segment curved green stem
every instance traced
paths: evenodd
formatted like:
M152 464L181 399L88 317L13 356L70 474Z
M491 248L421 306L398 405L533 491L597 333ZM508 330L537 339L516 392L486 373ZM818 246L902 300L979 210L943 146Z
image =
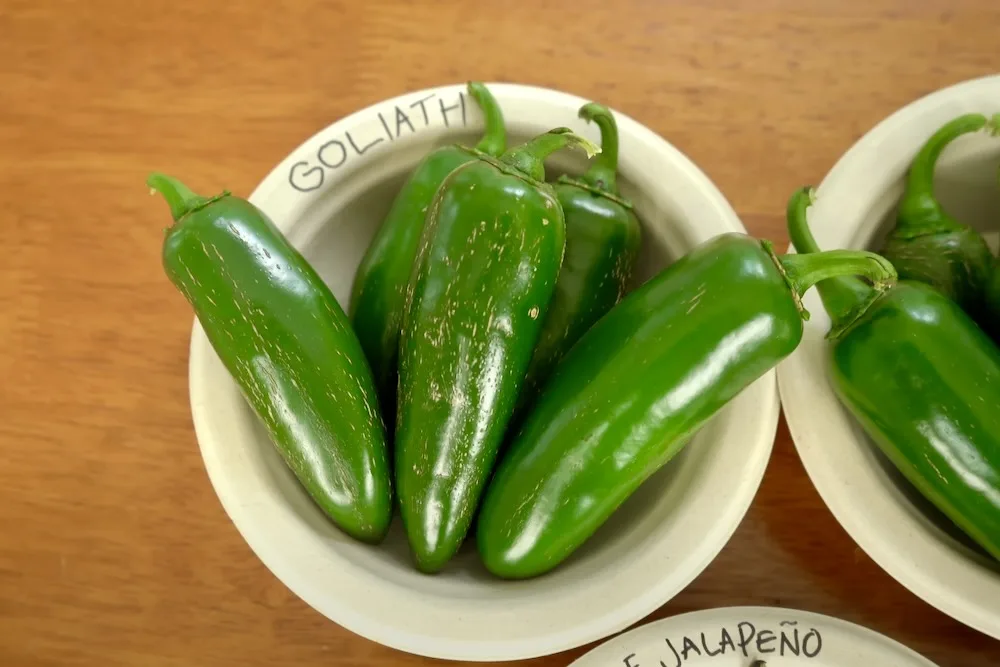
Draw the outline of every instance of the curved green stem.
M926 235L959 230L966 227L947 215L934 195L934 175L937 162L945 148L958 137L985 128L989 122L984 114L973 113L960 116L940 127L924 144L912 162L906 178L906 189L900 202L896 227L891 234L900 238L913 238Z
M177 179L154 171L147 179L146 184L155 192L159 192L167 202L175 223L191 212L198 210L219 199L229 194L227 191L213 197L205 197L196 194Z
M884 292L895 285L898 278L895 268L888 260L878 254L867 251L841 250L829 250L816 253L790 254L779 257L779 261L784 269L786 277L795 291L800 297L810 288L830 279L845 276L863 276L872 282L874 291Z
M619 136L616 121L610 110L594 101L582 106L578 114L581 119L598 124L601 135L601 154L594 159L590 167L580 179L597 190L617 194L617 175L619 148Z
M796 190L788 201L786 214L787 228L791 242L798 253L816 253L821 251L812 234L808 224L807 214L808 208L815 202L815 190L813 186L803 186Z
M480 151L494 157L500 156L506 149L506 130L502 111L496 99L484 84L477 82L467 82L467 92L477 103L484 115L485 121L484 135L475 148Z
M864 251L821 251L809 229L807 213L815 198L814 190L810 185L797 189L789 200L787 210L787 222L788 232L793 245L799 254L781 256L780 261L793 285L792 272L808 271L808 264L801 264L805 258L827 256L831 253L849 253L855 257L840 260L852 264L856 270L843 271L838 273L830 272L815 282L823 304L831 319L830 337L835 337L865 312L873 301L894 285L897 279L897 272L891 263L880 255ZM872 281L873 287L857 277L862 275ZM800 267L790 268L796 262L800 262ZM797 279L800 283L804 278L798 275Z
M585 138L574 133L567 128L555 128L505 152L500 158L502 162L522 172L529 177L537 181L544 181L545 176L544 167L544 160L555 151L569 147L577 147L583 149L587 154L589 158L601 152L601 149Z

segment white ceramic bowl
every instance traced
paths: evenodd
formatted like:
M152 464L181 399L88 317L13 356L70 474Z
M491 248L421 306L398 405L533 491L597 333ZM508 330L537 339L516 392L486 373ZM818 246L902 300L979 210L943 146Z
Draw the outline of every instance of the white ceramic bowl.
M806 296L806 306L813 315L800 348L778 367L779 385L787 422L804 466L821 496L848 533L883 569L923 600L971 627L1000 639L1000 565L970 546L970 541L916 492L881 455L837 399L828 381L824 337L830 322L814 289ZM939 127L957 115L970 112L993 113L1000 111L1000 75L959 84L926 96L890 116L857 142L839 161L817 189L817 200L809 213L810 225L821 248L877 248L888 231L903 187L902 178L919 147ZM936 191L945 208L956 217L988 233L993 239L1000 222L1000 187L997 182L1000 159L1000 140L981 133L958 138L942 155L936 175Z
M572 648L619 631L657 608L692 581L718 553L742 519L760 483L772 446L778 412L776 381L772 372L748 388L697 435L682 454L646 484L569 562L543 578L508 583L489 577L470 543L442 574L422 576L411 565L405 538L398 521L381 547L369 547L350 540L321 515L282 463L196 322L191 345L190 389L194 423L207 471L224 508L254 552L285 585L322 614L355 633L397 649L433 657L489 661L538 656ZM251 196L315 265L342 304L346 304L356 266L404 177L431 148L454 140L473 142L482 129L482 116L459 85L412 93L376 104L330 125L298 147L266 177ZM638 273L646 278L697 243L720 233L744 230L729 204L694 163L649 130L619 113L622 187L645 221L645 244ZM557 126L569 126L597 141L600 132L576 117L584 98L521 85L489 84L505 114L512 144ZM550 162L555 168L582 168L584 157L567 151Z

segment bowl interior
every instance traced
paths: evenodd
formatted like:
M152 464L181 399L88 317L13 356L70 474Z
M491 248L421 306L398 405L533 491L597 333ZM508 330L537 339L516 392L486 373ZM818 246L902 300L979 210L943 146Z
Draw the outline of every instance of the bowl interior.
M395 154L384 177L356 188L331 189L306 211L288 236L331 288L339 302L346 308L357 266L401 186L422 153L416 150L413 154ZM682 498L683 485L678 483L689 451L688 447L644 484L580 550L550 578L557 580L597 575L601 568L636 549L650 536L642 527L669 517ZM420 575L412 568L405 536L397 513L389 536L381 546L370 547L351 544L347 553L359 567L369 569L373 574L404 586L429 592L488 600L491 596L540 595L543 585L497 587L497 581L482 566L475 551L474 540L468 538L460 553L435 577ZM628 177L628 168L623 169L619 187L624 195L632 198L643 225L643 245L633 280L634 285L644 282L689 249L691 243L684 236L679 211L666 199L645 196ZM255 422L253 446L270 472L269 479L274 496L289 500L298 518L335 539L338 535L312 503L273 448L263 428ZM548 159L546 179L551 181L564 173L578 173L587 166L585 158L573 151L565 151ZM454 137L467 145L476 142L475 133L460 133ZM511 134L512 145L529 139L529 134ZM248 405L243 418L254 421Z
M772 446L778 411L775 377L770 372L742 392L696 434L683 452L644 484L580 550L558 568L544 576L525 581L502 581L486 573L470 540L441 573L429 577L415 571L398 516L383 544L369 547L349 539L321 514L284 464L196 324L192 340L191 369L192 410L206 469L225 509L252 549L278 578L315 609L354 632L399 649L434 657L473 660L508 660L543 655L578 646L620 630L654 610L692 580L717 554L743 517L760 482ZM380 105L333 124L299 147L262 182L251 199L274 219L325 280L345 307L358 263L407 175L426 153L447 142L474 143L482 129L481 118L470 108L467 126L434 127L401 136L338 166L328 158L320 179L317 155L351 133L365 137L381 131L383 114L411 107L422 92ZM633 282L640 283L700 242L723 232L744 231L733 210L707 178L678 151L631 119L618 114L621 142L619 177L623 194L632 199L643 225L644 242ZM507 84L489 84L504 109L510 145L563 124L596 141L598 130L577 119L576 112L586 100L563 93ZM585 158L575 151L562 151L548 161L548 179L584 168ZM308 188L290 188L290 173L311 174ZM434 95L454 98L461 88L436 89Z

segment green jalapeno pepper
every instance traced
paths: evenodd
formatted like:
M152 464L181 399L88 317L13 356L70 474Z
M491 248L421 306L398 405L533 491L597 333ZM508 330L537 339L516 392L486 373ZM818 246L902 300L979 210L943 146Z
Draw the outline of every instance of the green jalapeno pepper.
M554 187L565 217L566 249L556 287L519 400L518 413L533 402L539 390L561 358L580 336L623 297L627 289L640 243L640 225L630 202L619 194L617 186L618 134L614 117L608 109L596 103L588 103L579 110L580 117L598 124L601 134L601 153L581 177L561 176Z
M989 121L983 114L967 114L958 117L938 129L925 143L913 161L907 175L905 190L899 205L896 224L880 251L896 268L901 280L915 280L931 285L956 302L976 320L982 322L984 293L992 262L992 254L981 235L972 228L957 221L944 210L934 193L935 166L944 149L958 137L987 128L994 133L1000 120Z
M346 533L365 542L378 542L385 536L392 514L392 488L385 428L380 417L373 380L359 343L344 312L322 279L263 212L246 200L223 193L213 197L199 197L173 178L153 173L147 183L167 200L175 224L167 231L161 258L167 276L191 305L211 345L265 427L282 458L317 505Z
M808 256L775 256L768 242L729 232L703 243L624 298L580 338L559 364L498 466L482 503L476 530L479 553L489 571L504 578L526 578L550 571L575 551L651 475L674 457L701 426L739 393L790 354L802 338L805 313L799 297L813 284L833 276L860 273L871 277L882 290L896 278L891 265L873 253L840 251Z
M841 401L896 469L926 498L990 554L1000 557L1000 350L958 304L933 287L918 281L902 281L881 295L857 278L844 277L819 283L818 291L831 318L829 366L834 387ZM788 210L789 234L796 249L803 253L820 252L807 224L807 210L812 200L811 188L802 188L790 198Z
M498 160L482 154L454 170L444 181L429 209L414 272L400 340L399 382L395 468L401 514L418 570L436 572L453 556L464 540L515 404L557 279L565 244L564 217L552 187L544 181L543 158L570 144L584 147L590 155L598 151L597 147L564 129L551 131L503 154Z
M472 151L458 145L443 146L428 154L409 176L394 200L389 212L363 257L357 270L348 307L348 312L373 372L387 421L391 423L395 400L398 342L407 288L427 211L437 190L448 174L460 165L475 159L478 153L498 157L506 148L506 135L502 113L497 101L482 83L469 82L468 92L481 108L485 117L485 133Z

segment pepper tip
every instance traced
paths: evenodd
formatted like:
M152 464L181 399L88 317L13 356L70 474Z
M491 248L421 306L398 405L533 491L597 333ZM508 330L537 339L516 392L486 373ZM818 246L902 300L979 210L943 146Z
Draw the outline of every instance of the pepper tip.
M588 122L594 122L596 118L604 116L609 118L613 118L609 109L600 103L591 101L583 105L578 111L578 117Z
M152 172L147 179L147 184L153 192L162 195L168 204L172 216L176 222L189 213L230 195L228 190L212 197L202 197L193 192L177 179L158 172Z
M175 179L161 172L153 171L148 174L145 182L148 187L155 191L159 191L166 184L174 183Z

